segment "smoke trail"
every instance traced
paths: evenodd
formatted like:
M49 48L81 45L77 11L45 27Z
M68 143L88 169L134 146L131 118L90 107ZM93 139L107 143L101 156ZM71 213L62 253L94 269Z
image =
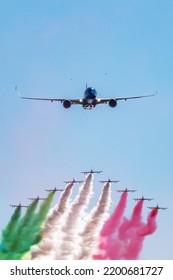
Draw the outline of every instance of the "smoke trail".
M48 217L43 227L42 232L42 238L41 242L39 246L33 248L31 252L31 258L34 259L39 259L44 257L45 256L47 260L48 255L52 256L51 252L53 251L55 244L55 236L61 228L62 220L69 206L69 203L70 197L72 193L72 189L74 185L74 183L70 183L62 193L60 197L59 201L55 206L54 208L49 211Z
M107 250L107 255L109 259L133 259L134 256L126 253L131 250L130 249L130 243L132 243L135 238L135 233L139 226L141 226L142 221L141 220L141 216L143 204L143 200L140 200L135 206L132 213L130 220L124 218L123 222L120 225L118 229L117 235L109 240L110 246L108 252Z
M136 230L140 227L142 222L141 219L141 215L143 203L143 200L140 200L135 206L132 213L130 220L124 217L123 222L120 224L116 237L109 240L110 244L111 244L110 249L107 253L109 259L131 259L133 255L127 255L127 248L131 245L129 245L132 239L132 243L135 237Z
M36 200L32 202L26 210L26 212L24 216L21 220L17 228L17 232L16 233L17 235L22 233L23 230L31 224L34 217L34 213L36 209L38 204L38 200Z
M2 236L2 240L0 246L0 252L7 253L10 251L10 245L12 241L13 237L13 235L19 222L21 215L21 207L17 207L12 215L10 220L6 227L3 231Z
M34 211L36 207L37 203L32 203L27 213L23 219L23 221L19 226L20 231L17 230L17 234L14 235L13 242L11 246L11 253L6 257L9 259L21 259L26 252L28 252L31 246L39 242L41 238L41 228L43 223L46 218L48 212L54 196L54 192L50 192L52 193L49 193L46 199L41 204L38 213L35 214ZM21 227L22 224L25 224L25 227ZM29 224L25 223L29 222Z
M142 220L141 213L142 215L143 200L139 200L135 206L133 210L132 215L129 221L125 216L124 219L124 220L120 226L118 231L119 237L119 239L124 240L128 237L129 233L129 230L133 231L137 228L136 227L141 225L142 223L141 218Z
M115 231L116 227L118 226L120 222L126 206L127 198L127 192L123 192L120 199L118 204L113 213L110 217L105 223L100 233L102 237L107 236L105 237L112 235Z
M91 212L91 213L81 234L82 239L81 246L81 252L79 256L78 255L78 259L90 259L92 255L93 249L95 248L98 235L101 227L110 205L110 183L107 183L103 188L103 190L98 202L95 207Z
M73 259L75 255L78 255L80 249L79 245L80 241L78 235L79 231L79 227L81 224L81 217L90 200L92 192L93 186L93 175L89 174L86 179L85 183L81 186L79 192L67 214L67 216L64 222L65 223L62 229L63 237L60 245L59 247L57 243L57 246L55 254L55 259Z
M110 217L105 223L100 233L98 249L98 253L95 255L93 255L93 259L109 259L110 256L109 255L112 250L114 250L113 244L114 236L116 233L118 229L123 214L126 206L127 198L127 192L123 192L120 199L118 204L115 209L113 213Z
M123 259L138 259L143 246L143 242L145 237L155 232L156 228L157 228L156 223L156 218L158 211L158 209L153 209L149 214L147 218L147 223L145 224L141 222L141 226L137 226L136 231L130 232L129 235L129 242L126 247L124 251L124 254Z

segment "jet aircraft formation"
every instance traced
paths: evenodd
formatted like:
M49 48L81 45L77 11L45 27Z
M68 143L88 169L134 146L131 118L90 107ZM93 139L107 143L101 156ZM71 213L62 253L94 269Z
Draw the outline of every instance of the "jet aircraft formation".
M91 169L90 171L83 171L80 173L87 174L99 174L104 171L99 170L95 170ZM136 189L128 189L127 187L123 189L117 189L116 191L121 193L126 192L135 192L138 190ZM45 189L45 191L50 192L62 192L66 189L60 188L55 188L57 187L50 189ZM63 182L67 184L73 183L71 184L78 183L82 183L85 181L81 180L75 180L73 177L73 180L65 181ZM106 184L107 183L117 183L121 181L117 180L113 180L109 179L107 180L100 180L99 182ZM134 198L132 199L136 201L142 200L149 201L153 200L153 198L145 198L144 196L140 196L142 197ZM146 208L153 209L158 209L165 210L168 208L166 207L159 207L157 204L156 206L148 207ZM27 208L28 206L23 205L22 206L20 202L17 206L17 204L12 204L9 206L14 207L22 208L21 207ZM27 198L31 200L37 200L35 201L42 200L46 200L46 198L44 198L37 196L38 197Z

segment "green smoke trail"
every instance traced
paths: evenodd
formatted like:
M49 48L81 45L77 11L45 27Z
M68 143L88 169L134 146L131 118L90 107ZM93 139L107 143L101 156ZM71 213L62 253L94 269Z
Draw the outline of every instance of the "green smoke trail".
M55 194L55 192L53 191L49 193L45 201L43 201L41 205L38 213L37 213L33 222L31 234L34 236L33 241L31 245L33 245L39 243L41 240L42 236L41 232L42 226L46 219L52 202Z
M35 213L35 209L37 205L38 201L34 201L30 206L28 210L23 218L19 224L15 235L14 236L13 242L11 248L11 252L8 254L7 259L22 259L23 255L27 252L29 251L31 246L38 243L41 239L41 229L44 222L46 218L52 202L54 197L55 192L50 192L47 197L41 204L38 213Z
M35 216L35 211L38 204L38 200L36 200L32 202L27 209L25 214L18 224L18 225L14 233L13 234L13 239L10 248L10 252L15 251L15 248L17 248L21 246L21 243L23 243L26 237L26 235L28 231L29 225L30 227L32 223Z
M21 215L21 207L17 207L12 215L10 220L6 227L3 231L2 236L2 240L0 246L0 259L4 259L4 257L9 250L10 249L10 245L13 239L13 235L19 222Z
M26 213L22 219L21 220L17 229L17 230L19 233L21 229L22 231L22 227L23 228L30 225L31 224L34 217L34 213L38 204L38 200L34 200L29 206L26 211Z

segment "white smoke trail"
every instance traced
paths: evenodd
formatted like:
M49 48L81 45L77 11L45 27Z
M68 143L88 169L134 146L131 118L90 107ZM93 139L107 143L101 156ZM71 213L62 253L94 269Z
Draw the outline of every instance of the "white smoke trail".
M60 197L59 201L55 206L54 208L49 211L48 217L43 227L42 232L42 238L41 242L38 247L34 246L31 252L32 259L40 259L45 257L47 259L49 255L51 259L52 257L52 252L54 249L55 243L54 239L57 238L57 233L61 230L62 220L69 206L69 202L71 194L72 194L72 190L74 183L70 183L63 192Z
M72 205L68 212L62 228L63 234L62 243L61 241L60 247L58 243L57 246L55 254L55 259L74 259L74 255L79 254L80 247L79 246L80 241L79 236L79 228L81 224L81 217L84 213L84 211L88 204L90 200L92 192L93 186L93 175L89 174L86 179L85 183L81 186L79 192Z
M91 257L93 253L93 249L96 247L97 243L98 236L105 218L107 216L110 205L110 201L111 201L110 197L111 193L111 188L110 190L111 185L110 183L106 183L103 188L103 189L102 193L98 202L92 211L85 225L84 229L81 234L82 239L81 246L81 251L78 257L78 259L91 259Z

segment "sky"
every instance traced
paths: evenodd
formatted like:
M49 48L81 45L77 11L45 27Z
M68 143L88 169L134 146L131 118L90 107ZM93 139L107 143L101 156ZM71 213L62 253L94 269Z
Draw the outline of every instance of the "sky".
M83 179L82 171L93 169L103 170L102 174L94 176L94 193L91 208L99 197L102 187L98 180L109 178L120 181L116 186L112 186L112 210L120 197L114 189L126 187L138 189L138 196L154 197L154 202L145 203L143 218L145 219L148 213L147 206L157 205L169 208L165 211L160 211L157 220L158 229L153 235L146 238L141 256L142 259L173 259L173 225L172 220L173 210L172 199L173 195L172 180L173 152L171 148L173 140L172 120L173 116L172 74L173 66L173 20L172 16L173 6L172 1L126 0L121 1L107 0L75 0L67 1L63 0L11 1L1 1L0 18L0 102L1 106L0 115L0 168L1 172L0 181L1 190L0 203L0 229L2 230L7 223L13 211L8 204L28 203L27 197L44 195L44 189L56 186L63 187L63 180L76 179ZM31 97L82 98L86 85L95 87L100 98L119 97L150 94L158 92L156 96L137 100L120 101L115 109L105 105L100 105L88 111L79 106L75 105L68 109L64 109L61 103L42 102L20 99L15 91L16 84L21 95ZM132 193L128 199L126 215L130 217L134 204Z

